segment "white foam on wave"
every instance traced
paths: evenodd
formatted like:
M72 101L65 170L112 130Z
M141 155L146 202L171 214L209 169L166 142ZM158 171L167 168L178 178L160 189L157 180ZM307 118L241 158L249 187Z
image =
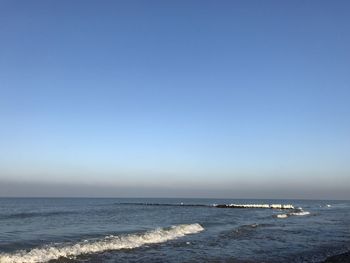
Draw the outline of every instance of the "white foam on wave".
M0 263L26 263L45 262L63 257L73 258L79 255L84 254L99 253L110 250L131 249L139 247L146 244L152 244L161 243L182 237L186 235L198 233L204 230L204 228L200 224L197 223L193 224L186 224L174 226L167 228L161 228L141 234L133 234L117 236L112 235L98 240L83 241L75 244L67 244L59 246L56 245L52 246L46 246L41 248L37 248L27 251L22 250L14 253L6 253L0 254Z
M289 216L286 214L277 214L277 216L275 217L280 218L286 218Z
M310 212L301 210L300 211L294 212L283 214L277 214L276 217L279 218L288 218L290 216L301 216L310 215Z
M278 209L295 209L295 207L293 205L289 204L226 204L222 205L214 204L213 206L221 208L259 208Z

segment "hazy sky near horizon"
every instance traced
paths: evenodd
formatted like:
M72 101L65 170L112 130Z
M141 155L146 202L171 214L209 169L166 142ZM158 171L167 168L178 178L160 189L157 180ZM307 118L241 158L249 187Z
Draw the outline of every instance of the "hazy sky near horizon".
M52 1L36 0L32 1L0 0L0 196L155 196L285 198L321 198L350 199L350 1L154 1Z

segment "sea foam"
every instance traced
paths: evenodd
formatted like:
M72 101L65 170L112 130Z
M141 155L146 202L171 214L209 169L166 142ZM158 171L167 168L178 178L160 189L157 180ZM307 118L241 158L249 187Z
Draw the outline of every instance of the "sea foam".
M110 250L131 249L139 247L143 245L161 243L182 237L186 235L198 233L205 229L200 224L197 223L193 224L186 224L174 226L167 228L161 228L141 234L132 234L116 236L112 235L106 237L102 239L92 240L87 240L73 244L67 244L47 246L26 251L23 250L12 253L4 253L0 254L0 263L23 263L46 262L62 257L73 258L79 255L84 254L99 253Z
M289 204L215 204L214 207L221 208L259 208L276 209L295 209L293 205Z
M290 216L301 216L310 215L310 212L301 210L299 210L299 211L287 213L285 214L277 214L276 217L279 218L288 218Z

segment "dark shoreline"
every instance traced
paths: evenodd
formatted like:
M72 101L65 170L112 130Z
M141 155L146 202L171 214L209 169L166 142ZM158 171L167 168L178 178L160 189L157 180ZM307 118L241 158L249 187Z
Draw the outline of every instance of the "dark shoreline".
M340 254L329 257L324 261L321 263L350 263L350 251Z

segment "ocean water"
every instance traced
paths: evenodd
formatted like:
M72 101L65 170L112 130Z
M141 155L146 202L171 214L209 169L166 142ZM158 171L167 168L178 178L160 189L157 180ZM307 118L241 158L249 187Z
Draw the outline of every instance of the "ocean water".
M207 199L143 199L95 198L0 198L0 263L17 262L171 262L321 262L327 257L350 250L350 201L268 200L229 200ZM297 209L243 208L218 208L212 204L232 204L291 204Z

